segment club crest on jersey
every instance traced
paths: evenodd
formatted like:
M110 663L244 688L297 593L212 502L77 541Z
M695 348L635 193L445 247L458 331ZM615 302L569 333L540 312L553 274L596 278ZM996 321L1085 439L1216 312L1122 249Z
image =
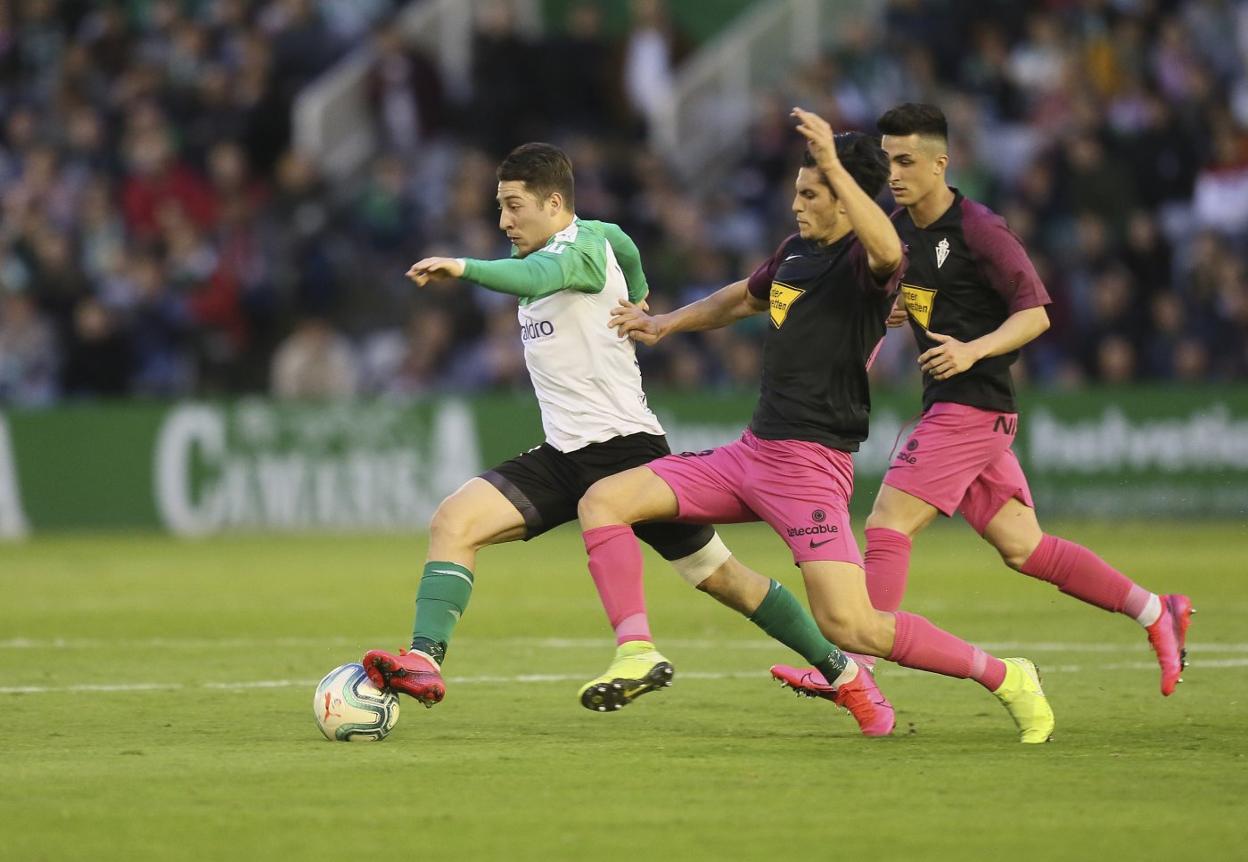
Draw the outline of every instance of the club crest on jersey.
M770 318L774 326L778 329L783 325L793 304L806 292L780 282L773 282L770 294Z
M947 238L942 238L936 247L936 252L937 268L942 267L950 252L950 245Z
M930 328L930 324L932 309L937 290L903 283L901 285L902 298L909 316L922 327L926 330Z

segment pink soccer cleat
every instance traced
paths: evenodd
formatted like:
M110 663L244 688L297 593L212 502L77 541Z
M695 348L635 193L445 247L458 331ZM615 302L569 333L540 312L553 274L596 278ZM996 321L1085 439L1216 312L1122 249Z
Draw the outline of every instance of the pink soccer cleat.
M853 680L837 688L832 687L821 672L814 668L795 668L784 664L771 667L771 675L783 685L806 697L818 697L830 700L848 711L858 723L862 734L869 737L887 736L892 733L895 723L895 710L879 689L871 672L860 663L858 675Z
M1179 594L1161 595L1162 612L1158 619L1146 629L1150 644L1156 653L1161 670L1161 693L1165 696L1171 695L1178 683L1182 682L1181 672L1187 666L1185 645L1186 635L1193 609L1189 597Z
M380 689L388 689L409 695L429 708L440 702L445 696L445 684L437 664L424 653L400 649L398 657L381 650L371 650L364 655L362 664L370 680Z

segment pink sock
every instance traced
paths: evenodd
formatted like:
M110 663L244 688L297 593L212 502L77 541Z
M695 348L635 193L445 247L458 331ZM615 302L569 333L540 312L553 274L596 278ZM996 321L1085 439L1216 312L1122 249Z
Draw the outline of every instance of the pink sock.
M901 532L886 528L869 528L865 531L867 542L865 565L867 587L872 605L878 610L893 612L900 608L906 587L909 561L912 544L910 538Z
M1090 550L1061 538L1046 534L1020 569L1024 574L1052 583L1065 593L1108 611L1120 613L1136 618L1143 612L1152 594L1110 566Z
M904 666L953 677L974 679L990 691L995 691L1003 682L1006 670L1003 662L980 649L938 628L921 616L899 611L894 613L896 624L895 640L888 659Z
M866 584L872 606L878 610L893 612L899 608L905 591L912 543L909 537L899 531L879 527L866 529L867 549L865 555ZM849 654L859 664L874 670L876 657Z
M643 564L640 546L631 528L626 525L613 525L583 531L583 540L589 557L588 566L604 609L615 632L618 644L639 640L652 641L645 605L643 579Z

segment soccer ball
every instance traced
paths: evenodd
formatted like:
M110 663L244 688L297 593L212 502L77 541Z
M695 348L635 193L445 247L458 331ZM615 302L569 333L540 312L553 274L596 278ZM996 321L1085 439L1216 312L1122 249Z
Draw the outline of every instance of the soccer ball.
M314 696L313 709L318 726L327 739L334 741L370 741L384 739L396 725L399 715L398 697L392 692L378 690L370 681L362 665L358 663L349 663L330 671L319 683Z

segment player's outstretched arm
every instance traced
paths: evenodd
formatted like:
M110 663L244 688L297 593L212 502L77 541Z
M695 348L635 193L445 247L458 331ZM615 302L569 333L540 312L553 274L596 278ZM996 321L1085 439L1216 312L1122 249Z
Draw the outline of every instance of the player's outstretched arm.
M938 380L946 379L967 370L980 360L1014 351L1033 340L1049 328L1049 320L1046 309L1041 306L1021 310L1012 314L995 330L969 342L961 342L947 335L929 332L929 337L939 342L938 346L926 351L917 358L921 368Z
M849 219L859 240L867 252L869 268L877 277L891 274L901 265L903 252L900 238L890 219L877 203L866 194L841 163L836 153L833 130L823 117L795 106L791 113L799 122L796 130L807 139L812 156L831 186L837 198L845 207Z
M409 268L406 276L419 286L425 286L429 281L447 278L461 278L474 282L494 291L522 297L539 298L561 290L566 286L564 272L559 263L551 254L533 253L522 259L483 260L459 258L431 257L420 260Z
M609 323L622 337L626 336L641 344L652 345L674 332L706 330L720 328L765 310L768 303L755 297L748 291L748 280L741 280L722 288L709 296L666 314L649 316L638 304L621 301L612 314Z
M452 278L461 278L464 273L463 261L455 258L437 257L429 257L420 260L411 266L405 276L420 286L424 286L431 281Z

